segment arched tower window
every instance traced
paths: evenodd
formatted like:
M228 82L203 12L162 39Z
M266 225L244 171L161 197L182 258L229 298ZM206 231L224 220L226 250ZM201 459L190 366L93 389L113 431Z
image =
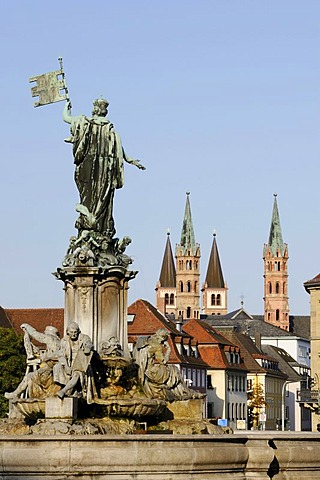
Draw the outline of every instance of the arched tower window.
M165 305L168 305L169 303L169 295L167 292L165 295Z
M279 282L276 282L276 293L279 294L280 292L280 287Z
M187 308L187 318L190 318L191 316L191 308L189 305Z
M189 280L187 283L187 292L190 293L191 291L191 283Z
M280 313L279 309L276 309L276 320L279 321L280 317Z
M217 305L221 306L219 305L221 305L221 295L219 294L217 294Z
M270 294L272 294L272 285L270 281L268 284L269 295Z
M190 260L189 265L189 269L192 270L192 260Z
M180 292L183 292L183 282L181 281L180 280L179 285Z
M211 304L212 306L216 305L216 298L215 294L211 294Z
M172 292L170 295L170 305L174 305L174 295Z

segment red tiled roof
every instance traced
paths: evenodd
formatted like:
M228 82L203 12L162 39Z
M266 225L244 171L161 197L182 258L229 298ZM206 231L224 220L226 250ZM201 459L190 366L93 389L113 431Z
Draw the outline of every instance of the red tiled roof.
M194 337L198 342L200 344L206 343L213 344L218 344L232 346L234 345L226 338L220 333L208 324L200 320L192 319L188 321L183 325L183 331Z
M21 324L28 323L38 331L43 332L46 326L55 326L58 330L61 336L63 336L64 324L64 308L42 308L38 309L4 309L6 315L15 331L19 334L23 333L20 328Z
M184 339L183 344L185 345L193 340L191 336L184 332L180 332L176 327L174 322L168 319L150 303L145 300L139 299L128 307L128 314L135 316L132 322L128 323L128 329L129 341L135 343L139 336L148 336L153 335L160 327L165 329L170 333L168 341L171 348L170 363L178 363L204 367L206 366L201 358L197 358L182 354L179 353L176 343L181 343L181 336Z
M199 351L202 358L206 362L208 366L214 369L228 369L228 362L225 355L223 351L219 346L220 345L216 345L210 344L212 345L199 345Z
M304 281L304 286L307 291L308 291L308 287L317 286L319 286L320 284L320 273L313 278L305 282Z
M241 353L237 344L231 341L207 323L200 320L192 319L185 323L182 329L194 337L198 342L198 346L200 354L204 361L213 369L220 369L247 370L243 362L238 364L230 363L225 353L231 351Z

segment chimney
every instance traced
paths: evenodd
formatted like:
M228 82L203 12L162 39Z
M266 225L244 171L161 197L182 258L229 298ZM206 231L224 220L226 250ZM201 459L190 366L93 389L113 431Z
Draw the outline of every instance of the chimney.
M176 321L176 327L179 332L183 331L182 330L183 319L182 315L179 315L177 320Z

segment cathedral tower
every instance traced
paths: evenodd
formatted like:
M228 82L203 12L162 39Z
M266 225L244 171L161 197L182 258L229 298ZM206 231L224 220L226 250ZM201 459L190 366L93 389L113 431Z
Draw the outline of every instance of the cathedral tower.
M156 303L157 309L163 313L164 315L167 314L175 313L176 299L176 271L173 256L170 239L170 233L168 232L161 270L159 280L156 286Z
M180 243L176 245L176 317L181 316L185 319L194 318L200 318L200 245L195 243L195 239L193 227L189 197L190 193L187 192L186 204Z
M283 241L276 195L274 193L274 203L270 231L268 243L264 245L263 255L264 265L264 320L285 330L289 330L289 314L288 291L288 275L287 271L288 253L288 246Z
M202 288L202 308L204 314L211 315L223 315L227 314L227 286L224 280L218 250L216 239L216 234L213 235L213 240L207 271L206 278Z

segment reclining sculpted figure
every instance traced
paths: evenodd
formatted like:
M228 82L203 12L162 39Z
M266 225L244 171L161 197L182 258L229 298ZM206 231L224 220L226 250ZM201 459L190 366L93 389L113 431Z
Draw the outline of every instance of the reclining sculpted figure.
M135 348L133 353L135 360L139 367L139 379L144 390L145 395L150 398L164 399L169 401L180 400L185 400L193 398L202 398L203 395L189 388L184 381L178 368L174 365L168 364L171 348L168 342L169 332L164 329L159 329L155 334L145 339L140 337Z

